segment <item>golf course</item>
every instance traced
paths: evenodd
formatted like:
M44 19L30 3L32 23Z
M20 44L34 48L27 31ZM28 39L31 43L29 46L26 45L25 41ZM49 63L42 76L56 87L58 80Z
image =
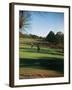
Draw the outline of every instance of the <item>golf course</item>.
M31 38L20 38L20 45L19 50L20 62L19 77L21 79L26 79L37 78L41 78L45 77L43 78L50 77L60 77L64 76L64 54L62 49L54 48L48 46L44 43L40 43L40 40ZM39 44L40 48L39 52L37 49L37 44ZM33 46L32 48L32 44L33 42Z
M42 11L26 11L20 10L19 13L19 79L26 79L43 78L50 78L63 77L64 75L64 13L54 12L44 11L46 12Z

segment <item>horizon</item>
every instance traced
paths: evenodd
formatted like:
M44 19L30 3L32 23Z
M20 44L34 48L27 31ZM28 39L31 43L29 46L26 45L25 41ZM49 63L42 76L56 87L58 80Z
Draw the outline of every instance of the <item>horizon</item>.
M19 32L24 35L24 34L27 35L34 35L36 34L31 34L25 33ZM45 38L47 36L40 36L36 35L36 36ZM55 35L59 32L53 34L55 34ZM60 33L65 34L63 32ZM47 34L48 35L50 32Z

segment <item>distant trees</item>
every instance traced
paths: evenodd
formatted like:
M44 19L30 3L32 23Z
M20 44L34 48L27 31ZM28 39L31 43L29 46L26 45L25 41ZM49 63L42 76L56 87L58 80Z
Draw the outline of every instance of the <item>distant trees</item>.
M64 34L61 32L57 32L55 36L56 40L56 43L59 43L64 44Z
M30 38L37 39L41 39L41 40L45 38L43 37L31 34L22 34L20 31L19 36L22 38Z
M46 36L46 40L50 42L55 42L55 35L53 31L50 31L48 35Z
M49 43L60 44L64 44L64 34L61 32L57 32L56 34L52 31L50 31L48 35L46 37L46 41L51 42Z

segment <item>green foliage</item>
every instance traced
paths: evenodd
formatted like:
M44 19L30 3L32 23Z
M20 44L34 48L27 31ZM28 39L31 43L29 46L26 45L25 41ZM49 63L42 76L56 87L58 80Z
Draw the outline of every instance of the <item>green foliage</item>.
M64 34L60 32L57 32L56 36L55 34L56 39L56 43L63 44L64 44Z
M57 32L55 35L53 31L50 31L48 35L47 35L45 40L49 42L53 45L57 45L58 47L63 49L64 47L64 34L61 32Z
M48 35L46 36L46 40L53 43L54 41L55 43L55 35L53 31L50 31Z

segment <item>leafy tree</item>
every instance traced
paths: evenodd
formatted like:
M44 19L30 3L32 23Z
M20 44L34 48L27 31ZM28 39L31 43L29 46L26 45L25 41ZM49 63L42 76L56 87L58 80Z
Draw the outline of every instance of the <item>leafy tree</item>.
M64 44L64 34L61 32L57 32L55 36L56 39L55 42L60 44Z
M48 35L46 36L46 40L50 42L55 42L55 35L53 31L50 31Z

